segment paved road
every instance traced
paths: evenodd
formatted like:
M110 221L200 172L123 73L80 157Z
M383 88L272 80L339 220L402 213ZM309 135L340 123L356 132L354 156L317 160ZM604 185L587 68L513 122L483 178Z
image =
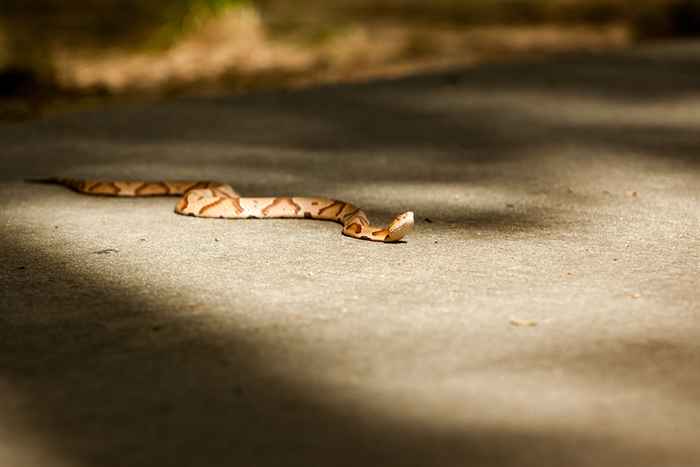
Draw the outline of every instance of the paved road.
M486 66L400 80L241 97L185 99L67 115L1 129L0 188L0 466L513 466L700 466L700 205L700 44L684 44L605 55L579 55ZM337 225L302 220L228 221L185 218L172 213L174 199L112 199L81 196L60 187L23 183L22 179L56 174L93 177L214 178L231 182L244 194L316 194L354 201L380 221L408 208L416 211L418 224L406 244L375 244L343 238Z

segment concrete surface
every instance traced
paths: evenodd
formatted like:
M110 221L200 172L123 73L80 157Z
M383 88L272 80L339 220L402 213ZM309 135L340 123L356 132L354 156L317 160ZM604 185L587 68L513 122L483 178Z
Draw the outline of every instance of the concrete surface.
M650 47L617 54L561 56L381 82L231 98L194 98L62 116L1 129L0 465L5 466L633 466L700 466L700 44ZM173 214L174 199L112 199L81 196L61 187L23 183L24 178L52 175L213 179L229 181L246 194L316 194L352 200L383 221L405 209L415 209L419 221L415 233L399 246L367 243L341 237L338 225L306 221L227 221L186 218Z

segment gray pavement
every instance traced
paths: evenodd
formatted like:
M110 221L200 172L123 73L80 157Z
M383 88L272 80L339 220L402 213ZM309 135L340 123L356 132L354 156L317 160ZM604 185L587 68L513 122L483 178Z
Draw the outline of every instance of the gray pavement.
M700 43L675 46L654 46L620 53L572 55L485 66L399 80L238 97L200 97L71 114L0 129L0 466L510 466L700 466ZM205 178L230 182L244 194L320 195L353 201L380 222L407 208L417 212L416 230L403 245L374 244L342 237L336 224L299 220L221 221L175 216L173 199L114 199L82 196L61 187L24 183L22 179L51 175L127 178Z

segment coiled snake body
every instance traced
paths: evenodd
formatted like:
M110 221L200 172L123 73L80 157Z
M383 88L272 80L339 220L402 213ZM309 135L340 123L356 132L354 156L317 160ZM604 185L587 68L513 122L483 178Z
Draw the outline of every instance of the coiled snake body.
M370 226L367 216L362 210L347 202L319 197L241 197L230 185L211 181L159 181L155 182L133 181L111 181L83 180L68 178L51 178L43 181L63 185L71 188L78 192L92 195L138 197L145 196L181 196L175 208L175 213L199 217L240 219L251 218L297 218L327 220L338 222L343 226L342 233L347 236L359 239L384 242L397 242L413 229L414 221L413 213L409 211L399 215L386 227Z

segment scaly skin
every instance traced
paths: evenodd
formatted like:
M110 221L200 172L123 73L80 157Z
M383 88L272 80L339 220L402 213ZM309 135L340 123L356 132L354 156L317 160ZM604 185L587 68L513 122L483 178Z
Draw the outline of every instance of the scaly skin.
M414 222L413 213L409 211L399 215L386 227L371 226L364 212L350 203L326 198L314 197L241 197L230 185L211 181L159 181L155 182L135 181L114 181L82 180L66 178L50 178L47 182L61 184L81 193L94 195L136 197L147 196L181 196L175 208L175 213L199 217L240 219L251 218L297 218L327 220L339 223L343 226L342 233L347 236L359 239L383 242L398 242L413 229Z

